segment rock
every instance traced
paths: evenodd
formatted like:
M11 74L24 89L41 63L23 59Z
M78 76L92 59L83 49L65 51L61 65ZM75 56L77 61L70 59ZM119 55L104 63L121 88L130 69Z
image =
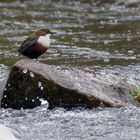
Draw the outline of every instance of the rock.
M11 108L15 109L26 108L33 108L37 106L41 106L43 100L47 101L49 105L49 108L58 107L63 107L68 108L80 106L85 107L96 107L100 106L115 107L125 106L129 103L139 105L139 103L134 98L136 94L134 87L134 83L120 77L116 75L109 75L103 74L99 75L95 74L95 75L81 70L63 69L57 66L53 66L35 62L34 60L28 60L24 59L26 60L21 60L16 63L12 68L4 90L3 95L1 101L1 106L4 108Z

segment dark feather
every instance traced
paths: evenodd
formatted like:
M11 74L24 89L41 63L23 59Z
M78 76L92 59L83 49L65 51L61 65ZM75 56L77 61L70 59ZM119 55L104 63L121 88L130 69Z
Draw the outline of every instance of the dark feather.
M34 46L37 41L39 37L40 36L29 36L22 44L19 48L18 52L22 54L23 53L27 50L28 50L33 44Z

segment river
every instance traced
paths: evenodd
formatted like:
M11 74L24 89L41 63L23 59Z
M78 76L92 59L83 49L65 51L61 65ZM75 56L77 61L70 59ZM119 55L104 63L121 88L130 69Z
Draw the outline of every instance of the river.
M8 0L1 0L0 3L0 53L0 95L1 95L11 67L16 62L24 57L18 55L17 50L24 39L33 31L40 28L49 28L57 33L51 36L52 40L52 45L48 52L40 58L40 61L47 64L80 69L92 73L108 73L117 74L134 79L138 82L140 81L140 39L140 1L138 0L88 0L34 0L30 1ZM52 110L47 110L45 106L41 106L31 110L30 109L24 110L2 109L0 111L0 123L12 128L16 137L22 140L59 140L106 140L111 139L118 140L138 140L140 136L140 109L134 106L130 106L119 108L99 108L91 109L77 108L66 111L64 108L56 108Z

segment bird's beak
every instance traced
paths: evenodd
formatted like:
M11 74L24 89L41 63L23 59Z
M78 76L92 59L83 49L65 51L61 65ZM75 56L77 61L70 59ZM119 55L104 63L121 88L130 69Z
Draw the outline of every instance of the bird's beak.
M56 32L54 32L50 31L50 34L56 34Z

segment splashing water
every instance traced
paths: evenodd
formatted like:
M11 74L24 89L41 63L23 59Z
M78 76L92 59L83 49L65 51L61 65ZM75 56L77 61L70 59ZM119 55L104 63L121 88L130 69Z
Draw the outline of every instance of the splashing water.
M42 91L44 89L42 85L40 88Z
M27 69L23 69L23 73L26 74L28 70Z
M40 86L41 88L42 84L39 80L38 85L39 88Z
M34 73L32 72L30 72L30 76L33 78L34 77Z
M17 1L19 0L7 1L2 0L0 4L1 19L0 26L1 30L0 53L0 79L1 95L4 87L4 82L6 79L8 74L4 67L11 67L17 60L21 59L13 49L18 50L17 42L20 45L30 32L38 28L46 28L46 20L47 22L47 27L50 27L58 33L53 36L52 43L54 43L47 53L42 56L41 59L48 64L58 65L58 70L64 66L76 67L89 72L95 72L99 73L103 72L108 73L118 73L135 79L140 83L140 64L139 66L140 58L139 52L140 24L140 15L139 0L113 0L115 1L107 0L99 0L95 1L91 0L73 0L69 1L57 0L49 0ZM110 108L99 108L88 110L84 109L66 110L62 108L56 108L52 110L47 110L45 106L46 104L31 110L30 109L24 110L1 109L0 114L0 122L15 129L19 132L18 137L22 140L64 140L68 139L77 140L88 140L97 139L106 140L111 139L116 140L131 139L136 140L140 138L140 109L136 107ZM28 73L27 69L23 69L23 73ZM37 85L42 90L42 83ZM41 8L37 7L41 4Z

